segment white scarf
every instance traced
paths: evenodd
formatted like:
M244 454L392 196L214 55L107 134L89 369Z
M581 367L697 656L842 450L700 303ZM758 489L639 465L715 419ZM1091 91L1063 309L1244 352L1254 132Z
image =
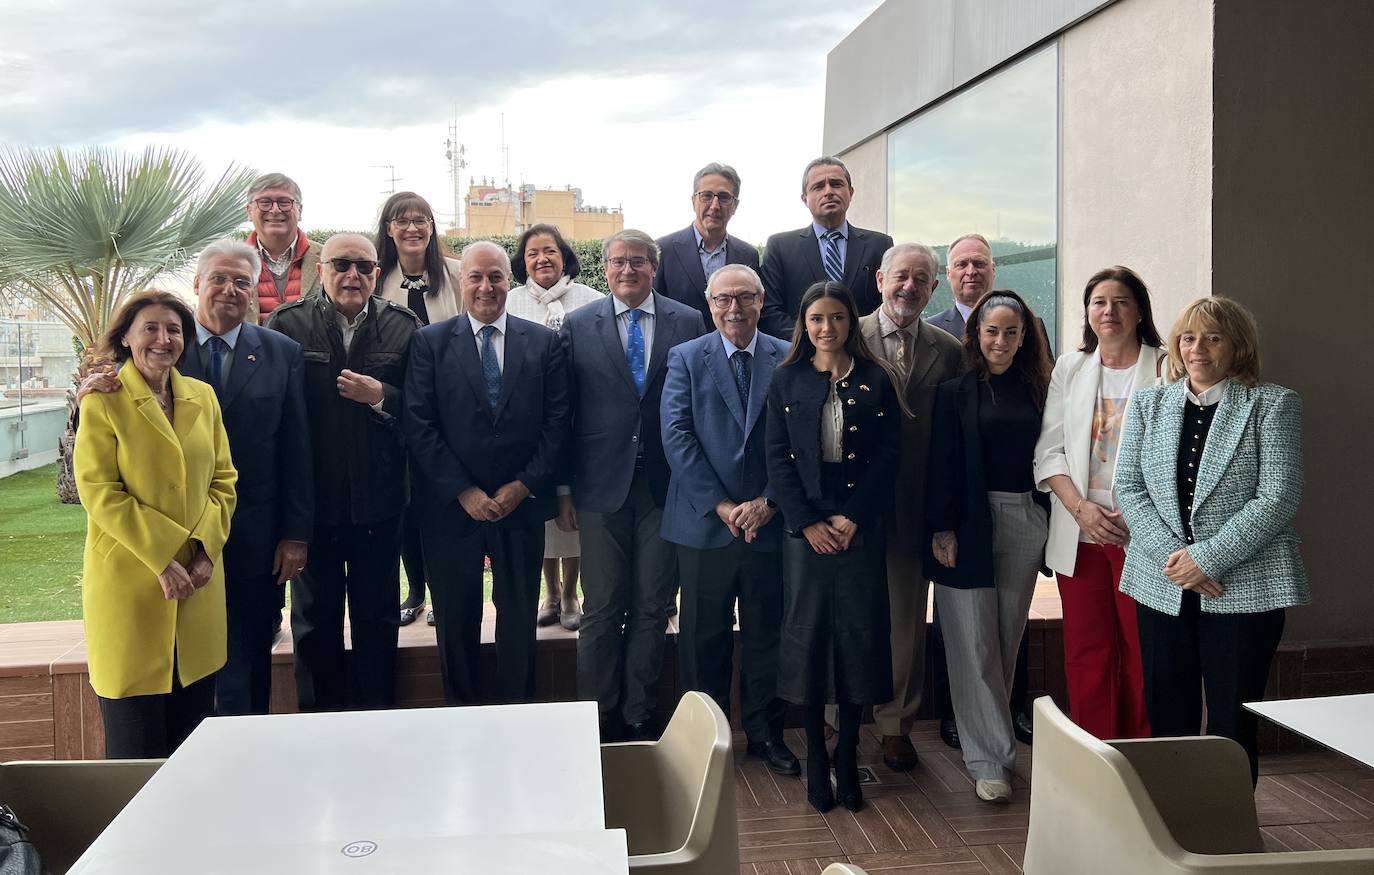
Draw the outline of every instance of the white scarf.
M560 299L567 293L572 282L570 277L564 273L552 287L545 289L539 286L531 276L526 285L527 290L531 298L545 307L544 324L551 329L556 331L560 328L566 314L566 310Z

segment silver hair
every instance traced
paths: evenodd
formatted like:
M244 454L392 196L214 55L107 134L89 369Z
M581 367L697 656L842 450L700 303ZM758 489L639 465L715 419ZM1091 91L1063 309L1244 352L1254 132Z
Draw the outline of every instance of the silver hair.
M733 188L733 193L738 199L741 188L741 181L737 172L732 166L715 162L706 165L696 172L693 181L693 193L699 190L701 179L707 175L719 175L727 179Z
M976 240L982 243L988 251L990 259L992 256L992 251L991 246L987 238L980 234L976 233L968 233L958 237L950 244L946 250L947 260L954 247L966 240ZM994 263L996 259L992 259Z
M460 256L460 261L466 261L470 253L480 248L491 248L495 250L500 254L505 266L505 271L508 278L512 276L512 269L510 256L504 248L492 241L486 240L478 240L467 244L461 251Z
M282 173L274 172L260 175L250 183L247 194L247 198L250 202L259 194L267 189L278 188L285 189L291 192L298 204L303 202L302 193L299 186L294 180Z
M712 272L703 294L708 298L719 280L728 273L739 273L747 276L759 294L766 294L760 275L752 268L745 264L731 263L723 266Z
M895 257L903 252L915 252L924 256L929 262L934 278L938 279L939 265L939 259L933 248L925 244L917 242L897 243L885 251L880 262L879 271L886 275L889 271L892 262Z
M250 272L255 284L261 272L261 258L256 248L244 242L228 238L223 238L207 245L201 252L198 259L196 271L196 277L204 277L208 270L209 261L217 257L230 257L247 262L250 266Z
M602 252L602 261L605 262L610 248L615 242L625 242L644 247L651 264L657 269L660 257L660 250L655 240L646 233L636 229L624 229L603 239Z
M810 171L817 166L837 166L843 171L846 181L851 189L853 186L851 174L846 165L838 158L831 156L823 156L812 160L807 164L803 172L802 183L802 194L805 195Z

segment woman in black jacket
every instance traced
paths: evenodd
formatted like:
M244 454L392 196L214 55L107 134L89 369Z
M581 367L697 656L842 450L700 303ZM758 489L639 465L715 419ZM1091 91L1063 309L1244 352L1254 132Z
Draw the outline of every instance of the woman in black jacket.
M935 598L941 615L953 703L965 761L981 800L1009 802L1016 744L1008 705L1017 656L1048 534L1047 497L1035 489L1033 459L1052 367L1040 321L1022 298L1010 291L991 290L972 308L963 342L967 372L939 386L935 402L926 500L927 526L934 533L924 568L937 585Z
M853 812L863 805L857 769L858 730L862 705L888 702L893 695L884 541L882 518L893 497L893 482L900 451L901 406L890 375L865 348L850 291L839 283L816 283L803 296L789 354L776 371L769 390L766 432L769 481L784 518L789 536L784 543L784 615L779 658L778 696L806 708L808 801L819 811L829 810L836 801ZM838 704L838 740L834 758L836 785L832 794L824 732L824 705Z

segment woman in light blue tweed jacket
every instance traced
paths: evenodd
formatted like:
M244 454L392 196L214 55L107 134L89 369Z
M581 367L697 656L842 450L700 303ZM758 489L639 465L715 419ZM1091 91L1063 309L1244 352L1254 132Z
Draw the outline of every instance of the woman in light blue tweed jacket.
M1202 691L1206 693L1208 733L1237 740L1250 756L1252 779L1257 775L1256 718L1244 710L1243 702L1261 699L1284 625L1284 609L1311 601L1307 578L1291 523L1302 494L1301 398L1289 388L1259 382L1258 334L1253 317L1230 298L1214 297L1194 301L1177 319L1169 341L1170 385L1140 390L1130 403L1118 453L1115 486L1118 503L1131 532L1120 590L1137 600L1147 711L1154 736L1196 735L1202 723Z

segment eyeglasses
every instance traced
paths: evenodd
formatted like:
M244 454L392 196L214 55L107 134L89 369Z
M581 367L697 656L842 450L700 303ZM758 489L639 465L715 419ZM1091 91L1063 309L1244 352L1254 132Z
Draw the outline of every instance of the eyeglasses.
M635 270L641 270L650 265L650 261L647 257L641 256L627 257L611 257L606 260L606 264L616 271L621 270L628 265Z
M728 295L724 294L711 296L710 299L713 304L720 309L728 311L733 303L738 303L741 308L746 308L753 305L761 296L757 293L750 292L733 295Z
M246 278L240 277L232 278L222 274L211 274L206 278L209 285L220 288L230 284L237 290L243 292L251 291L254 282Z
M403 218L396 218L389 220L390 226L395 229L404 230L409 228L422 229L428 227L432 221L426 217L405 217Z
M375 270L378 263L373 260L363 259L331 258L327 260L335 272L346 274L351 267L356 267L360 276L371 275Z
M736 196L728 192L719 192L699 191L694 193L695 200L704 206L709 205L713 200L717 200L722 207L728 207L737 202Z
M270 198L260 198L254 199L253 202L260 210L265 212L270 211L274 205L282 212L288 212L300 202L295 199L290 197Z

